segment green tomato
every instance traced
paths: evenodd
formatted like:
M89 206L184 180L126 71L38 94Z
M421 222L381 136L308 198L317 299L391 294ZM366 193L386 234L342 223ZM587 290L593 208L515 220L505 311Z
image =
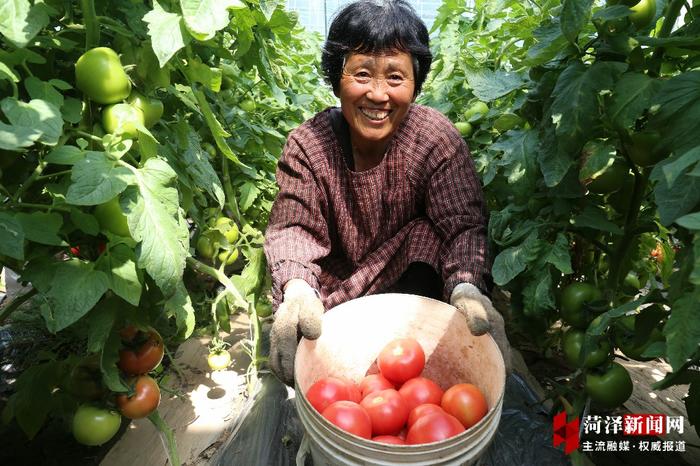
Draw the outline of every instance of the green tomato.
M519 116L512 113L503 113L494 121L493 126L496 130L502 133L514 128L522 124L524 120Z
M586 328L591 319L589 314L584 307L587 304L602 299L603 296L601 291L591 284L587 283L575 282L565 287L562 291L560 299L560 312L565 322L577 328Z
M82 91L92 100L101 104L111 104L124 100L129 94L131 90L131 83L121 64L119 57L113 49L105 47L98 47L85 52L78 60L75 65L76 79L76 87Z
M269 317L272 313L272 305L269 301L265 300L266 301L259 300L256 306L256 313L258 317L262 318Z
M196 247L197 253L202 257L209 259L213 258L215 253L215 245L209 237L205 236L200 236L197 242Z
M210 352L207 358L207 362L211 370L217 371L221 370L225 370L230 365L231 361L231 357L230 352L223 350L216 351Z
M588 182L587 186L588 190L594 193L603 194L611 193L619 189L623 185L625 178L631 176L627 164L621 160L617 159L611 165L606 168L597 176Z
M485 102L477 101L468 108L464 113L464 118L469 122L478 122L488 113L489 109L488 105Z
M656 14L656 0L641 0L633 6L630 7L632 13L629 18L636 27L638 29L643 29L649 26L653 20Z
M625 316L615 321L614 334L615 345L620 349L625 356L640 361L646 361L654 359L654 357L645 357L641 355L655 342L664 341L664 337L661 331L657 328L653 328L648 338L644 341L639 341L635 334L635 330L636 320L635 316Z
M629 148L628 154L631 160L636 164L643 167L652 166L665 158L668 154L662 147L658 147L661 136L659 132L655 131L642 131L633 134L631 137L631 144Z
M95 209L94 213L102 229L107 231L115 235L126 237L131 237L127 219L127 217L121 209L118 195L108 202L98 205Z
M237 259L239 255L238 249L236 247L230 251L226 250L222 250L218 255L219 262L225 262L226 265L232 265Z
M621 188L613 192L607 196L607 203L614 208L618 213L622 214L626 213L630 206L634 192L634 185L635 183L634 176L626 176L623 180Z
M117 432L121 424L121 417L118 412L89 405L80 405L73 418L72 427L74 437L79 443L89 446L99 446L109 441Z
M586 375L585 384L585 391L595 403L601 407L611 409L621 405L631 396L633 389L633 385L629 374L625 368L618 363L614 362L602 373L590 372Z
M468 122L467 122L460 121L455 123L455 127L457 128L459 132L462 137L467 137L471 135L473 130L473 129L472 125Z
M138 134L136 123L144 125L145 121L143 112L139 109L129 104L121 103L105 107L102 112L102 122L103 126L108 133L116 134L120 134L125 138L136 138Z
M215 222L214 227L223 230L225 237L229 244L234 244L238 239L240 234L239 229L236 223L231 219L227 217L222 217L217 218Z
M135 91L133 91L127 100L132 106L141 110L143 114L145 127L149 128L159 121L163 114L164 108L162 101L157 99L145 96Z
M212 159L216 158L217 154L217 151L215 147L211 143L207 142L203 142L201 146L207 153L208 157Z
M573 366L578 367L592 368L601 365L609 358L612 348L610 344L606 339L602 338L598 341L597 347L586 355L585 360L581 361L581 354L585 338L585 332L572 328L565 332L562 339L562 348L567 361Z
M256 109L256 102L251 99L244 99L239 105L240 108L244 111L248 113L253 113Z
M641 283L639 277L635 271L629 271L624 279L623 286L623 290L625 294L632 295L636 295L641 288Z

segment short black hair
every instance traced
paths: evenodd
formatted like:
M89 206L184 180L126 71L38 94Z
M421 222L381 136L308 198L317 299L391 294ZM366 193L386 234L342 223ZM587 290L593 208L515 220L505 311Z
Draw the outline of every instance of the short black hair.
M345 58L349 53L378 54L395 50L410 54L413 61L415 84L414 97L418 95L427 76L432 60L429 44L429 34L426 26L409 4L403 0L393 0L381 1L361 0L349 4L339 11L332 21L322 53L321 65L325 78L337 95L339 91L340 81Z

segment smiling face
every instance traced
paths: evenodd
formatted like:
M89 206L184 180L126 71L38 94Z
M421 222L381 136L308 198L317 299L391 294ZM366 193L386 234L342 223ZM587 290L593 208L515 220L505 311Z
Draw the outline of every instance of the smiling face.
M391 53L379 55L351 54L347 57L340 82L339 93L342 112L350 127L351 138L353 145L362 151L373 152L379 148L383 151L391 137L404 119L414 98L415 86L412 59L408 53L395 51Z

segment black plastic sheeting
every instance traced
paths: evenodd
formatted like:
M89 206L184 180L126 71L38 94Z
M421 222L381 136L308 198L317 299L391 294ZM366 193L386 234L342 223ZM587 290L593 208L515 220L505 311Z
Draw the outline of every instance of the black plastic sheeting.
M287 388L273 376L266 375L262 380L262 387L252 407L235 436L222 446L213 464L251 466L296 465L296 455L303 436L303 429L297 416L293 398L289 398ZM552 418L539 406L536 394L517 373L507 377L502 415L498 429L492 443L480 461L480 466L518 466L569 465L569 461L564 452L552 446ZM312 461L307 457L306 465L312 465Z

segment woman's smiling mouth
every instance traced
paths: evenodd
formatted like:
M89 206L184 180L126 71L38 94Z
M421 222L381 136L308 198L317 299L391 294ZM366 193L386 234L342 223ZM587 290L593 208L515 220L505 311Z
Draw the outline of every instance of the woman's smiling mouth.
M377 122L385 120L390 114L392 110L380 109L373 109L365 107L360 107L359 109L362 114L369 119Z

